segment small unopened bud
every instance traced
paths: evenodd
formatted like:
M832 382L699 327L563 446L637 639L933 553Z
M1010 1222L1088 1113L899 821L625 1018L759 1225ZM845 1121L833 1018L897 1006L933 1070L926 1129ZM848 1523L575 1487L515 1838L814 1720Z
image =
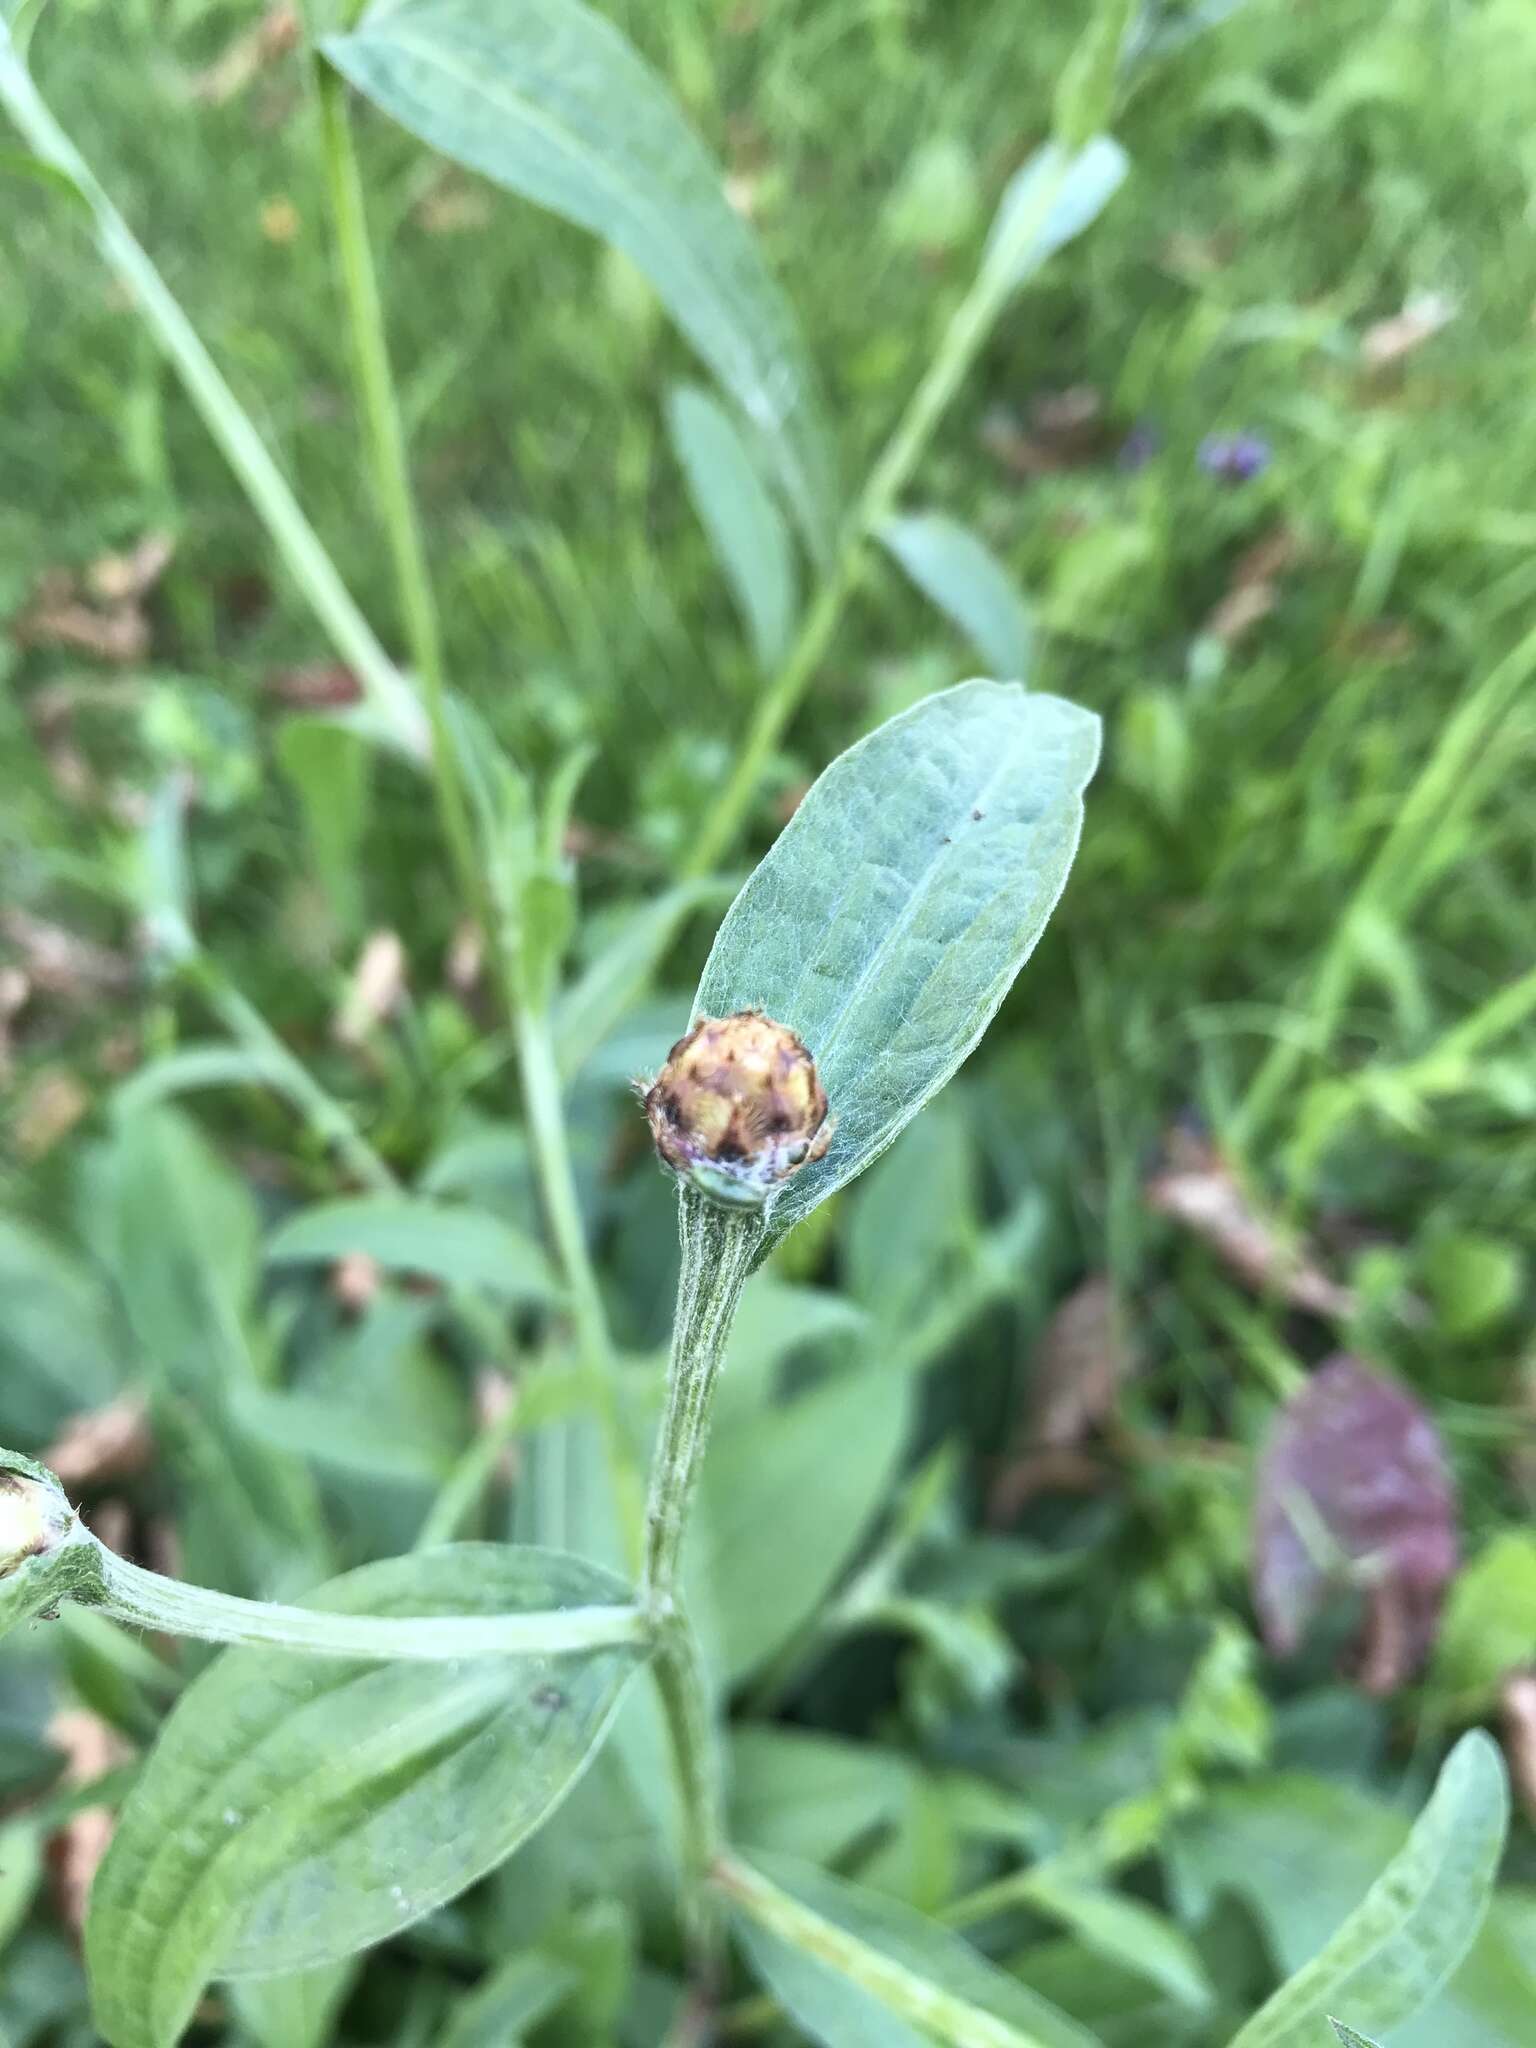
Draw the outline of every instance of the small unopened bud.
M0 1581L8 1577L32 1557L45 1555L58 1548L70 1536L75 1517L61 1491L15 1471L0 1469Z
M833 1132L826 1098L811 1053L796 1033L755 1010L720 1019L703 1018L672 1049L665 1066L643 1100L658 1152L667 1165L717 1202L730 1206L760 1208L778 1182L825 1153Z

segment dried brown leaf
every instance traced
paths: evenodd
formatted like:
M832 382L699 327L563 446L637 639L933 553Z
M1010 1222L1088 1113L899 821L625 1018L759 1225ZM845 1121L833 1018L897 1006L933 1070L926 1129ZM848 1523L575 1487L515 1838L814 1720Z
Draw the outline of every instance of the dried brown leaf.
M146 1400L141 1394L128 1393L97 1409L81 1412L71 1417L43 1455L43 1461L68 1489L77 1490L136 1475L146 1468L155 1453Z
M1456 316L1457 306L1446 294L1431 291L1418 294L1408 300L1399 313L1376 323L1367 330L1361 339L1361 356L1373 371L1396 364L1446 327Z
M1515 1791L1527 1818L1536 1824L1536 1671L1510 1673L1503 1682L1500 1698L1505 1750Z
M1343 1320L1354 1314L1355 1295L1330 1277L1305 1245L1289 1236L1275 1218L1268 1217L1245 1193L1230 1166L1206 1139L1181 1129L1169 1140L1165 1165L1146 1185L1149 1206L1179 1223L1207 1243L1235 1275L1256 1292L1278 1296L1292 1306L1326 1319Z
M360 1046L398 1006L405 989L407 960L403 943L396 932L384 930L373 933L365 943L332 1028L337 1043L354 1048Z
M285 4L272 7L258 23L237 35L214 62L192 79L190 89L193 97L207 105L221 105L242 94L266 67L298 45L302 28L297 8Z
M1087 1278L1055 1311L1036 1350L1019 1441L993 1482L989 1504L990 1519L999 1526L1013 1521L1032 1497L1046 1490L1081 1490L1088 1472L1096 1483L1102 1464L1079 1456L1081 1444L1113 1413L1120 1390L1132 1367L1110 1281L1102 1274Z
M77 1935L82 1927L90 1885L110 1843L116 1822L112 1810L104 1806L91 1806L75 1812L54 1837L50 1847L50 1863L58 1912L65 1925ZM132 1752L122 1738L102 1717L81 1708L58 1712L45 1728L47 1742L65 1756L63 1783L72 1788L88 1786L130 1758Z

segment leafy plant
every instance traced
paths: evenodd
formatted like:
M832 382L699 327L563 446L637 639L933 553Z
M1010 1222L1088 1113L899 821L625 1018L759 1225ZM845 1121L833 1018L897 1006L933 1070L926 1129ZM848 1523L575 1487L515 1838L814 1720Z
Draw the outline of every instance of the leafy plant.
M346 888L376 755L431 786L459 897L488 951L522 1091L523 1127L476 1157L442 1155L410 1186L277 1034L200 937L178 784L166 782L126 882L167 989L207 1006L231 1041L170 1055L127 1090L91 1203L170 1462L206 1490L188 1571L278 1598L245 1597L141 1570L88 1533L46 1469L0 1453L0 1630L65 1608L98 1682L157 1686L101 1620L232 1646L186 1687L125 1798L85 1927L96 2024L114 2048L167 2048L193 2023L209 1982L228 1979L239 2024L260 2040L323 2039L362 1950L418 1926L485 1877L538 1894L540 1848L563 1839L604 1871L640 1862L664 1957L708 2006L728 1983L728 1933L770 2001L744 2017L821 2041L1092 2048L1088 2026L939 1920L752 1839L729 1779L721 1689L745 1680L773 1690L812 1644L879 1626L927 1659L913 1697L988 1700L1008 1685L1014 1656L981 1604L942 1604L906 1574L937 1492L922 1486L851 1582L834 1590L902 1451L906 1393L866 1427L864 1406L953 1339L1040 1236L1029 1200L985 1236L946 1203L939 1229L872 1246L863 1306L813 1313L764 1262L887 1151L978 1045L1064 890L1098 753L1098 720L1061 698L1027 691L1032 615L991 550L954 518L903 503L935 431L1015 295L1098 217L1129 171L1104 128L1141 55L1177 32L1103 0L1062 78L1049 138L1010 181L972 281L861 488L845 497L808 347L750 232L669 93L608 21L576 0L382 0L316 34L309 52L361 417L413 675L393 661L187 316L32 80L29 5L0 22L0 97L51 184L64 189L224 453L286 568L362 692L355 709L291 721L280 747L332 890ZM576 747L538 782L501 749L451 684L411 488L352 130L350 88L442 155L600 236L644 275L717 388L680 387L667 409L678 458L764 679L736 750L657 896L610 943L586 945L566 843L587 753ZM260 1221L167 1098L229 1081L266 1088L300 1119L323 1180L346 1183L267 1232L260 1263L280 1275L357 1259L388 1287L403 1351L424 1334L505 1361L528 1328L546 1343L524 1399L544 1428L518 1501L530 1541L458 1543L512 1431L495 1420L445 1469L422 1456L430 1503L397 1555L332 1578L315 1476L341 1435L367 1478L366 1394L293 1393L270 1384L255 1328ZM706 904L877 548L886 552L995 671L904 709L831 763L725 914L675 1050L646 1098L661 1153L677 1173L682 1268L665 1381L623 1370L585 1228L570 1083L649 986L684 921ZM1061 1840L1001 1800L979 1830L1032 1849L1026 1870L945 1905L956 1923L1026 1910L1202 2025L1220 2006L1208 1958L1154 1905L1108 1889L1264 1739L1240 1644L1220 1630L1142 1784ZM1335 2006L1387 2027L1425 2004L1477 1937L1497 1870L1507 1803L1496 1753L1468 1737L1403 1851L1330 1943L1237 2032L1232 2048L1304 2047ZM458 2008L444 2041L505 2040L572 2006L580 2039L612 2038L615 1933L598 1908L507 1960ZM25 1305L6 1340L37 1367L43 1423L101 1369L116 1337L91 1280L19 1233L0 1246ZM883 1830L912 1794L900 1771L823 1754L848 1796L844 1819L819 1822L827 1862ZM856 1364L769 1411L761 1393L779 1366L835 1342ZM814 1556L791 1563L775 1551L791 1468L836 1508L806 1515ZM1287 1486L1272 1506L1302 1610L1319 1586ZM465 1196L491 1154L535 1200L516 1221ZM1280 1053L1260 1075L1255 1116L1289 1076ZM704 1453L718 1396L726 1406L711 1485ZM757 1772L815 1770L791 1745ZM901 1151L880 1168L911 1209Z

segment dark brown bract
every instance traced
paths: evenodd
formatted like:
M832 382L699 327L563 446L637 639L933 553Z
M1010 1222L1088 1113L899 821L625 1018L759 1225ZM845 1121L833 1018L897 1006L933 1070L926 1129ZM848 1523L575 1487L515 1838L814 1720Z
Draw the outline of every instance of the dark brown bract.
M733 1206L760 1207L776 1184L826 1151L832 1132L827 1101L811 1052L795 1032L752 1009L724 1019L702 1018L672 1049L664 1068L643 1099L657 1149L665 1163L717 1200Z

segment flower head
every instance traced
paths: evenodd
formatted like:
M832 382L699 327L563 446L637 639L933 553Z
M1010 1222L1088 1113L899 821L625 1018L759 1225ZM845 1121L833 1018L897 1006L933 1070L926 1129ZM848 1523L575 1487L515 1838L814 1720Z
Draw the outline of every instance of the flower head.
M702 1018L673 1048L661 1073L643 1098L658 1153L666 1164L716 1201L729 1206L760 1208L775 1185L826 1151L832 1132L827 1101L811 1053L796 1033L753 1009L722 1019Z
M0 1581L17 1571L28 1559L55 1550L69 1533L75 1516L61 1492L17 1471L0 1468Z
M1272 450L1269 441L1249 431L1234 434L1209 436L1201 442L1197 455L1198 464L1208 474L1228 484L1246 483L1261 475L1271 462Z

